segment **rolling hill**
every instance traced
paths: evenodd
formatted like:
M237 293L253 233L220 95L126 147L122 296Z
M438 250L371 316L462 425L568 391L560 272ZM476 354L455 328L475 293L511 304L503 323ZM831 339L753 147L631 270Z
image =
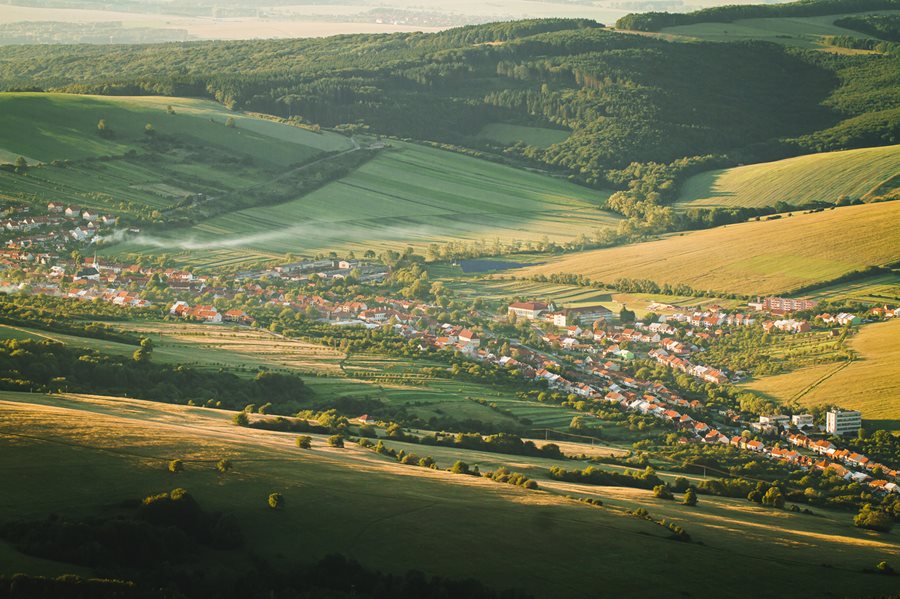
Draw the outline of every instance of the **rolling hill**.
M308 254L330 249L363 251L370 248L412 246L421 250L430 243L511 240L570 239L617 223L618 217L597 208L606 195L559 179L421 145L393 141L372 160L346 176L291 202L228 213L192 227L154 238L143 238L111 248L117 254L181 249L186 252L177 259L203 266L230 264L286 253Z
M337 134L316 132L261 118L233 113L215 102L182 98L81 96L68 94L0 93L0 163L12 163L21 155L31 166L23 175L0 169L0 199L44 207L50 201L68 203L145 221L159 221L161 214L198 197L219 198L219 209L228 209L221 197L266 185L300 165L328 156L341 157L355 148L350 139ZM187 209L184 215L193 218L203 214ZM243 196L238 200L256 202L255 198Z
M514 272L519 275L581 274L596 282L610 283L619 278L649 279L661 284L685 284L695 289L756 295L784 293L809 285L830 280L869 266L891 264L900 260L900 202L884 202L783 217L779 219L744 223L700 231L666 236L660 240L580 253Z
M232 514L244 535L244 548L193 555L194 562L228 579L251 561L265 560L277 568L339 552L385 572L399 573L414 567L430 575L478 579L497 588L524 587L536 596L581 597L594 594L599 585L610 595L628 594L638 576L644 581L642 596L657 597L694 593L697 588L752 587L762 594L776 593L792 581L804 581L796 596L890 592L893 580L860 571L899 552L895 535L876 537L854 528L845 513L817 508L815 517L757 506L742 499L704 497L696 508L653 499L651 491L616 487L598 487L548 480L547 469L559 461L439 447L427 448L386 440L388 446L420 453L427 449L443 469L458 459L492 469L502 462L537 479L544 490L530 491L485 479L405 465L350 444L344 449L328 447L323 436L313 435L312 450L297 450L294 435L232 426L229 412L97 396L54 396L5 392L0 395L2 426L0 461L5 483L18 492L0 495L0 509L6 519L45 520L50 512L72 519L120 513L119 502L182 487L207 510ZM11 571L56 574L72 571L77 566L30 557L1 542L3 559ZM677 543L668 538L667 529L625 513L640 506L685 527L697 543ZM266 507L266 496L276 490L286 499L284 510L274 511ZM589 506L564 496L603 498L604 507ZM216 472L213 464L225 457L234 463L227 475ZM183 459L185 471L174 474L166 470L168 460ZM647 554L664 556L648 573L645 563ZM840 576L821 576L825 554L831 571L840 570ZM578 556L555 560L547 569L548 554ZM718 568L701 566L714 559Z
M282 166L303 162L324 151L340 151L352 147L347 138L329 133L319 133L233 112L212 101L183 98L144 96L132 97L34 93L2 93L0 101L0 162L13 162L17 156L24 156L31 163L125 154L128 150L141 150L145 144L144 128L149 122L159 135L174 135L209 147L251 155L257 161ZM98 135L97 125L101 119L105 121L109 137ZM235 128L224 127L227 118L234 118ZM170 105L174 112L166 110Z
M817 201L834 202L843 195L858 200L886 181L900 174L900 145L870 148L806 155L774 162L742 166L729 169L711 171L690 177L683 185L676 205L680 208L722 208L774 206L779 201L795 206Z

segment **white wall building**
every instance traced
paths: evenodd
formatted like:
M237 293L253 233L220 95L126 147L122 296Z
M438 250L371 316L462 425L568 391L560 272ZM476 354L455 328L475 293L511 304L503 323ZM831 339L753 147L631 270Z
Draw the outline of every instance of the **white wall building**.
M842 435L850 433L856 433L861 426L861 413L858 411L847 411L835 410L827 412L826 419L826 432L833 434Z

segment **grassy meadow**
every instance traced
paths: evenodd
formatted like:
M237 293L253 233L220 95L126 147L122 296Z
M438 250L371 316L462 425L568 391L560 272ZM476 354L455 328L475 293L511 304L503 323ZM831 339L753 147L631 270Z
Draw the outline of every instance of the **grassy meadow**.
M0 395L0 461L5 483L18 492L0 495L0 511L9 519L44 518L50 511L78 518L100 513L118 502L178 487L187 488L206 509L235 514L246 537L246 549L281 564L285 558L311 560L338 551L374 568L396 573L412 566L431 574L461 578L473 577L500 588L522 587L539 596L582 597L596 593L599 585L610 595L627 595L641 579L642 596L694 595L697 589L751 588L763 595L775 594L799 580L792 592L799 597L885 594L893 589L893 579L860 571L883 559L896 560L900 553L897 533L879 535L854 528L847 513L817 510L817 517L763 508L742 500L702 497L696 508L652 499L650 491L547 481L545 470L558 461L414 446L420 454L433 450L442 469L459 458L488 467L504 464L534 476L544 490L532 491L477 478L403 465L357 447L330 448L315 434L311 451L296 450L292 435L231 426L228 412L114 398L4 393ZM637 506L684 526L697 543L677 543L666 538L666 529L624 514ZM68 565L29 558L5 546L2 553L12 571L72 572ZM276 513L264 505L267 494L277 490L285 496L286 508ZM563 494L604 499L604 507L590 506L563 498ZM225 456L233 461L234 469L226 475L217 474L212 465ZM183 458L186 471L175 475L165 470L168 459ZM715 568L696 568L697 564L715 560ZM41 476L34 476L34 464L41 464ZM648 570L648 555L659 556Z
M563 256L539 265L510 272L522 276L561 273L583 274L595 281L611 282L619 278L650 279L658 283L687 284L695 289L760 295L786 293L803 286L831 280L850 272L871 266L891 264L900 260L900 202L886 202L875 204L852 206L810 214L796 214L775 220L757 221L686 233L669 235L659 240Z
M806 155L768 163L755 164L704 173L689 178L682 187L676 206L680 208L745 207L759 207L770 206L782 201L794 206L801 206L810 202L821 201L833 202L842 196L859 199L891 177L900 174L900 145L869 148Z
M429 244L451 241L506 240L570 239L578 235L616 224L618 217L597 208L606 195L551 177L419 145L391 142L392 147L345 177L293 201L232 212L155 239L140 239L114 247L113 252L120 253L183 250L175 259L209 268L286 253L309 254L325 250L358 251L376 247L403 248L410 245L421 250Z
M802 406L829 405L835 404L847 409L860 410L866 423L875 428L900 431L900 371L897 366L900 356L900 320L895 320L863 326L849 344L855 355L855 360L807 367L787 374L768 377L748 383L745 387L776 399L783 403L796 403Z
M492 123L484 126L478 134L478 138L490 141L499 142L503 144L513 144L520 141L539 148L545 148L564 141L571 133L564 130L499 123Z

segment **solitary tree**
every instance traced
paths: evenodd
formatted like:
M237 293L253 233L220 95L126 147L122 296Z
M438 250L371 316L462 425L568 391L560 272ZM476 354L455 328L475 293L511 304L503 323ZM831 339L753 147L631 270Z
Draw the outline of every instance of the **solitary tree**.
M22 156L18 156L15 161L15 166L16 172L23 172L27 170L28 166L27 160Z
M338 448L344 448L344 438L340 435L334 435L328 438L328 442L330 446Z
M296 438L296 447L303 449L310 449L311 447L312 437L305 435L301 435Z
M697 495L693 487L689 487L685 492L683 499L683 504L689 506L693 506L697 505L698 500Z
M169 462L168 466L168 470L173 473L178 473L184 471L184 464L182 460L178 459L174 459Z
M270 508L277 510L283 509L285 504L285 500L282 494L276 492L272 492L268 497L268 504Z
M144 132L145 134L150 136L155 135L156 132L154 127L151 123L147 123L144 128Z
M216 467L217 471L224 474L232 469L232 464L231 460L227 459L222 459L217 462Z
M237 412L232 418L232 423L239 426L249 426L249 418L246 412Z

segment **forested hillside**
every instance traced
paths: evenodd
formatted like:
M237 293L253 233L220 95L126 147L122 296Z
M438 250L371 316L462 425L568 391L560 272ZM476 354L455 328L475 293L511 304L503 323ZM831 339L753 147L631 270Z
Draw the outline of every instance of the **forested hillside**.
M354 35L321 39L196 43L143 46L9 47L0 61L0 89L34 88L107 94L153 94L212 97L230 108L294 117L325 126L367 127L381 133L464 146L559 170L586 185L624 189L608 206L628 216L647 217L654 207L672 200L682 177L704 170L819 151L895 143L900 122L900 55L888 53L859 56L826 55L763 43L712 44L674 42L606 30L593 21L552 19L466 27L435 34ZM493 122L571 130L566 140L546 147L488 141L478 133ZM859 4L859 0L828 2L837 11Z

